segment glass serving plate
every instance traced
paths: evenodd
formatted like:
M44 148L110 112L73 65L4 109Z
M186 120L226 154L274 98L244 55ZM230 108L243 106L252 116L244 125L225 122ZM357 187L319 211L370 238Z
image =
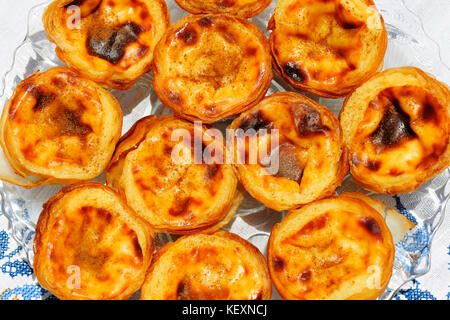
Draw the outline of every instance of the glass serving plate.
M440 175L426 183L418 190L410 194L394 195L384 195L369 193L356 186L348 175L336 193L347 191L357 191L365 193L395 209L412 221L415 225L402 239L395 244L396 250L393 274L387 289L379 299L392 299L404 284L428 272L430 268L430 250L433 237L443 219L450 191L450 170L448 169ZM377 0L376 4L385 21L389 39L387 51L384 63L384 68L409 65L418 67L432 74L443 82L450 83L450 70L440 59L439 45L427 36L423 29L421 20L407 8L402 0ZM13 64L3 80L0 95L0 106L3 107L19 82L39 70L43 71L62 64L54 52L55 46L47 40L41 19L43 13L50 0L35 7L29 12L27 36L22 44L15 50ZM23 259L32 267L33 253L33 243L35 224L42 209L42 205L48 198L59 190L62 186L45 186L32 189L26 189L4 182L0 182L1 209L9 220L9 232L23 249ZM274 224L280 221L285 213L276 212L263 206L247 194L235 217L224 229L235 233L254 244L265 254L268 237ZM127 131L135 121L149 114L163 115L172 113L158 99L151 86L152 78L151 73L140 78L132 90L124 91L112 91L120 102L124 115L123 133ZM268 35L266 27L276 5L276 0L260 15L250 20ZM337 115L344 99L325 99L306 94L320 103L328 107ZM280 91L294 91L276 75L268 94ZM173 22L188 14L178 7L173 0L167 0ZM160 233L157 237L157 247L173 240L172 236ZM216 127L223 129L231 122L229 118L216 124ZM104 182L104 173L95 181ZM280 298L274 288L273 299ZM43 293L42 299L48 298L51 293ZM138 292L133 298L140 297Z

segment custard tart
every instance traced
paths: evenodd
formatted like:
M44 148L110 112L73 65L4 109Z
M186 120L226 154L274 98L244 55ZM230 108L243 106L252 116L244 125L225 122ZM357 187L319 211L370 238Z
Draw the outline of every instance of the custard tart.
M394 246L391 235L382 215L370 202L375 201L361 194L354 196L350 193L340 196L316 201L301 208L290 212L280 223L274 226L268 243L268 263L272 280L279 293L284 299L297 300L319 300L376 299L385 289L391 277L394 258Z
M62 184L92 179L102 173L112 156L122 130L122 112L119 104L113 95L92 81L83 78L69 69L62 67L57 67L44 72L38 72L19 83L12 96L4 107L0 124L0 142L3 152L0 163L0 179L26 187L31 187L47 184Z
M292 209L321 198L330 196L341 183L348 170L347 150L343 143L341 130L338 119L330 110L314 101L300 94L291 92L280 92L267 97L252 109L242 114L232 122L229 128L233 137L234 143L229 145L234 156L235 167L240 181L249 194L268 207L278 211Z
M83 182L77 184L66 186L45 203L37 224L34 245L34 272L41 286L61 299L81 300L115 299L127 299L142 286L146 272L151 262L154 248L152 231L148 224L131 210L116 192L101 184L93 182Z
M254 105L262 99L266 93L272 80L271 59L268 42L263 33L254 25L248 21L234 16L221 14L212 15L191 15L183 18L172 25L155 49L154 62L154 78L153 85L156 93L160 100L178 116L192 121L200 120L206 123L211 123L244 111Z
M222 231L211 234L201 234L185 236L172 243L168 243L156 253L141 291L141 299L146 300L267 300L271 298L272 288L270 278L265 259L258 249L247 241L234 234Z
M356 90L347 98L341 111L340 118L345 143L350 151L350 171L357 183L369 190L380 193L404 193L414 191L427 181L446 169L450 164L449 132L450 126L450 92L447 86L419 69L411 67L389 69L374 76Z
M44 14L43 18L44 28L49 40L56 44L56 53L62 62L82 75L102 85L112 89L125 90L131 88L139 77L151 70L154 49L156 45L166 31L170 23L169 11L164 0L56 0L49 5Z
M312 93L320 96L334 98L346 95L381 68L387 45L387 34L383 19L377 10L372 0L278 0L274 14L269 22L268 29L272 30L270 37L270 43L273 60L274 68L280 76L296 89Z
M195 14L210 14L208 13L218 14L222 13L240 16L244 18L248 18L256 16L269 6L272 0L174 0L180 7L189 12Z
M230 221L243 199L243 194L237 187L237 178L231 165L222 161L225 151L223 140L215 138L213 131L202 125L195 126L191 123L172 116L158 117L149 116L138 121L120 141L106 172L107 184L117 189L135 211L152 225L155 230L175 234L187 234L199 232L211 232L219 229Z

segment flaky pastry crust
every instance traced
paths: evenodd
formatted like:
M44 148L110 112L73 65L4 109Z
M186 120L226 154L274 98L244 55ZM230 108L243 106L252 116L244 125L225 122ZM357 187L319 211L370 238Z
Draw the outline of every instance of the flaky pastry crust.
M240 181L246 190L255 198L268 207L279 211L296 208L312 201L332 195L336 188L340 185L348 170L347 150L343 143L341 130L338 119L330 110L314 101L300 94L291 92L280 92L267 97L252 109L242 114L232 122L229 128L234 130L235 142L232 147L235 158L235 167ZM242 130L249 137L244 144L238 136L238 130ZM261 150L266 150L271 160L262 159ZM278 131L278 147L273 139L277 137L271 135L274 129ZM257 158L252 161L252 153L257 154ZM250 130L255 131L253 135Z
M19 84L3 110L0 126L0 144L4 153L0 162L0 179L26 187L31 187L47 184L61 184L92 179L102 172L111 158L122 129L122 112L119 104L113 95L92 81L83 78L65 67L57 67L44 72L37 72Z
M183 18L172 25L155 49L153 86L160 100L180 117L193 121L200 120L206 123L211 123L244 111L257 103L263 98L269 87L272 79L271 60L268 42L263 33L254 25L248 21L231 15L218 14L216 15L191 15Z
M34 272L41 286L45 288L61 299L106 299L110 300L127 299L141 287L152 258L154 248L152 231L148 224L134 213L114 190L96 182L83 182L65 187L47 201L44 205L36 227L36 234L34 242Z
M268 261L271 278L280 295L285 299L315 300L324 299L340 300L347 299L376 299L385 289L391 277L394 258L394 246L390 232L382 216L383 212L378 212L371 199L361 194L349 194L316 201L297 210L290 211L280 224L274 226L268 243Z
M151 116L139 120L121 140L117 146L115 154L106 171L107 183L121 193L132 208L152 225L155 230L176 234L185 234L216 231L229 222L235 213L243 198L243 194L237 187L237 179L230 164L224 164L219 160L225 151L223 141L215 140L204 125L195 129L193 124L173 116L157 117ZM194 143L194 135L198 136L203 159L197 158Z
M150 71L153 59L153 52L156 45L166 31L170 23L169 11L164 0L56 0L49 5L44 14L43 19L44 27L49 40L56 44L56 54L65 64L82 75L108 88L123 90L131 88L140 76Z
M223 13L235 15L245 18L249 18L257 15L270 5L272 0L175 0L178 5L185 10L194 14L218 14Z
M223 231L219 231L211 235L201 234L185 236L172 243L167 244L157 252L148 273L141 291L141 299L146 300L267 300L271 298L272 289L266 262L260 251L250 243L237 235Z
M270 37L270 43L274 67L278 74L294 88L321 96L334 98L346 95L372 75L381 67L387 45L387 34L382 17L378 12L372 0L279 0L273 16L269 22L268 29L272 30Z
M350 172L359 184L369 190L381 193L402 193L414 191L427 181L446 169L450 164L449 132L450 120L450 92L447 86L417 68L409 67L389 69L374 76L351 94L344 103L340 116L341 125L343 129L344 140L350 151Z

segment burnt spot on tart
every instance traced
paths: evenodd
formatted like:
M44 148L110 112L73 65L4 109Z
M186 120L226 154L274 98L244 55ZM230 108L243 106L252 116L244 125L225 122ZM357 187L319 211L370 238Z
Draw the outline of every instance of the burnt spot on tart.
M177 92L170 90L166 90L165 93L168 99L173 103L178 105L182 105L183 104L183 100L180 94Z
M277 177L281 177L289 179L294 181L300 184L303 174L304 165L299 160L296 154L296 147L289 143L284 143L279 146L279 153L278 157L279 161L279 165L278 172L273 176Z
M235 2L234 0L220 0L216 1L217 5L222 8L228 8L234 6Z
M67 9L71 6L80 6L87 0L74 0L70 2L63 7Z
M310 280L312 275L312 271L309 269L307 269L305 270L299 274L299 280L303 281L307 281Z
M75 257L74 257L76 264L87 267L93 271L100 274L104 271L103 266L114 254L108 249L102 249L100 250L96 248L99 242L103 240L107 235L107 229L113 224L120 223L118 219L109 211L105 209L91 206L84 206L79 209L79 212L82 216L82 221L80 227L79 232L72 232L67 243L73 245L76 250ZM126 224L119 224L118 229L129 241L133 251L133 256L134 260L137 264L141 264L143 260L143 252L138 239L136 232L128 227Z
M407 139L415 138L416 136L410 125L410 117L401 109L398 99L392 98L389 105L387 106L383 117L375 131L371 134L370 138L373 144L383 149L394 147L403 141Z
M307 78L304 71L302 71L302 70L296 62L288 62L282 66L282 68L284 72L288 77L297 82L303 82Z
M177 300L189 300L190 296L189 284L187 281L183 280L181 280L178 284L177 288L176 293Z
M298 135L302 137L309 137L320 134L324 134L331 130L327 126L323 125L320 113L313 108L305 104L298 104L290 108L290 110Z
M143 31L141 27L132 22L128 22L119 26L108 26L104 25L96 26L89 31L86 44L89 54L103 59L115 65L122 59L125 53L125 50L128 45L138 40L138 35Z
M258 50L257 48L253 47L247 47L245 51L245 55L249 57L254 57L256 54Z
M364 162L364 164L369 170L373 171L377 171L379 170L381 166L381 162L376 160L368 160Z
M222 24L217 24L216 28L219 33L220 33L224 40L233 45L239 43L239 39L237 39L235 35L230 31L229 27L225 24L221 23Z
M210 27L213 23L211 18L209 17L205 17L201 19L200 19L198 23L201 27Z
M137 236L135 231L130 229L127 226L129 236L131 237L132 242L134 251L134 255L140 260L144 259L143 258L143 252Z
M27 160L31 161L37 157L37 155L34 147L35 146L31 144L21 148L21 151L24 156Z
M67 83L63 80L58 77L52 77L50 81L53 85L59 89L62 89L66 87Z
M191 197L186 197L178 196L177 194L174 201L172 206L168 211L168 213L172 216L176 217L184 215L188 213L189 211L189 207L193 200L193 198Z
M53 93L46 93L41 90L37 87L36 86L32 86L29 90L29 91L33 96L36 100L36 102L33 108L33 111L40 111L50 104L54 101L55 101L56 95Z
M93 132L93 130L91 126L82 122L81 118L82 116L82 110L72 110L65 108L61 108L52 117L53 122L55 123L58 129L58 133L62 135L84 137Z
M414 97L416 101L420 104L420 108L418 111L417 120L426 123L433 123L439 126L440 122L439 114L442 107L436 97L430 94L421 88L417 87L403 86L405 87L398 88L401 94Z
M110 212L102 208L100 208L95 210L96 212L97 218L98 218L105 221L108 225L111 221L113 216L112 215Z
M386 33L383 22L379 20L376 9L371 16L359 13L375 10L371 3L361 3L356 10L360 12L355 14L354 8L349 10L346 4L342 5L337 1L286 1L277 2L277 14L272 16L273 21L269 23L269 29L273 30L270 39L272 51L276 66L275 70L297 90L305 91L326 97L336 97L345 96L363 80L365 74L373 74L376 70L385 51ZM363 41L370 47L369 54L364 52L366 46L362 46ZM344 55L339 54L340 49L349 52ZM366 23L373 18L376 23ZM360 64L363 59L369 63ZM291 46L296 47L295 53ZM286 45L292 42L296 45ZM363 72L354 72L358 70Z
M229 294L229 288L220 285L210 286L205 286L197 287L193 285L187 280L183 280L178 283L177 289L177 293L176 291L177 300L223 300L227 298Z
M186 45L192 45L196 43L198 39L198 34L194 27L189 25L188 25L186 26L185 26L175 33L175 37L178 39L182 40Z
M74 0L65 5L64 8L65 9L69 12L69 10L73 9L73 7L78 7L80 10L81 18L83 18L90 15L94 13L99 9L101 4L103 0Z
M359 225L363 227L366 231L375 237L379 240L383 240L383 236L381 230L381 229L378 223L374 218L370 217L363 217L359 219Z
M447 144L443 145L434 145L433 147L433 151L420 162L417 166L417 169L421 167L426 169L427 168L431 167L433 164L437 162L440 156L445 150L447 148Z
M371 159L363 160L359 159L356 155L353 155L351 159L351 162L356 166L360 165L361 164L365 166L367 168L372 171L377 171L379 170L381 166L381 162L376 160L369 160Z
M285 267L285 263L283 259L279 257L275 257L272 259L272 263L273 269L277 272L281 272Z
M268 130L268 131L273 128L273 122L266 117L265 116L262 111L258 110L258 111L251 113L244 118L241 122L239 126L239 129L246 131L253 129L257 132L258 132L263 129Z
M87 249L82 246L80 246L78 251L75 253L74 260L74 264L81 266L90 270L94 273L97 278L104 278L104 266L110 258L112 256L112 252L109 250L98 250L94 253Z

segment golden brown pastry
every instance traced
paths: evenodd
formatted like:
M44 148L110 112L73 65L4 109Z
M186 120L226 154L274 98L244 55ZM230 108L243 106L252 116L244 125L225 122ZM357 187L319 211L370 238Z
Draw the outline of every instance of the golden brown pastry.
M61 184L92 179L102 172L113 155L115 145L120 137L122 126L122 112L119 104L113 95L92 81L83 78L67 68L57 67L44 72L37 72L19 84L3 110L0 126L0 143L4 153L0 160L0 179L26 187L31 187L47 184Z
M341 111L340 118L345 143L350 151L350 172L360 185L369 190L381 193L401 193L413 191L426 181L434 177L450 165L449 131L450 121L450 92L447 86L441 83L417 68L402 67L387 70L374 76L356 90L347 98Z
M376 201L361 194L346 193L345 195L317 201L305 206L300 209L291 211L280 223L274 226L268 243L268 256L269 268L272 280L279 293L284 299L303 300L330 299L334 300L351 299L376 299L385 289L391 277L394 257L394 247L391 234L385 223L382 215L372 203Z
M56 0L49 5L43 16L44 27L49 40L56 44L56 54L66 65L88 78L104 86L115 89L124 90L131 88L139 77L151 70L154 49L156 45L166 31L170 23L169 13L164 0Z
M92 182L85 182L65 187L45 203L37 224L34 245L34 272L41 286L48 290L61 299L127 299L141 287L152 258L154 248L153 241L153 234L148 224L131 210L115 191L101 184Z
M222 231L209 235L201 234L185 236L172 243L167 244L157 252L148 273L141 291L141 299L146 300L269 300L272 292L271 282L264 257L257 248L247 241L234 234Z
M242 200L243 195L237 188L237 179L230 164L222 164L221 158L224 153L223 141L215 140L204 126L194 127L192 123L170 116L158 118L151 116L139 120L121 140L107 169L106 177L108 185L118 189L132 208L158 231L176 234L186 234L198 232L211 232L219 229L231 220ZM203 159L199 157L194 148L194 135L198 137L200 153L203 153Z
M195 14L203 14L212 13L214 14L223 13L235 15L245 18L249 18L257 15L270 5L272 0L175 0L180 7L189 12Z
M346 95L378 70L382 64L387 45L387 34L382 17L378 12L372 0L278 0L276 9L269 23L268 29L272 30L270 41L274 67L278 74L294 88L321 96L334 98Z
M246 20L234 16L217 14L219 15L191 15L181 19L172 25L155 49L154 64L154 78L153 85L156 93L162 102L174 111L176 115L192 121L200 120L206 123L211 123L241 112L246 110L263 98L269 87L272 79L271 61L268 42L264 35L257 27Z
M338 119L330 110L314 101L298 93L286 92L280 92L267 97L252 109L242 114L230 124L230 129L234 130L235 142L233 147L235 156L235 166L241 183L252 196L268 207L279 211L295 208L310 202L333 194L335 190L341 183L348 170L347 151L343 144L341 130ZM246 133L247 136L239 135L239 131ZM278 136L273 131L278 129ZM268 157L264 157L265 152Z

